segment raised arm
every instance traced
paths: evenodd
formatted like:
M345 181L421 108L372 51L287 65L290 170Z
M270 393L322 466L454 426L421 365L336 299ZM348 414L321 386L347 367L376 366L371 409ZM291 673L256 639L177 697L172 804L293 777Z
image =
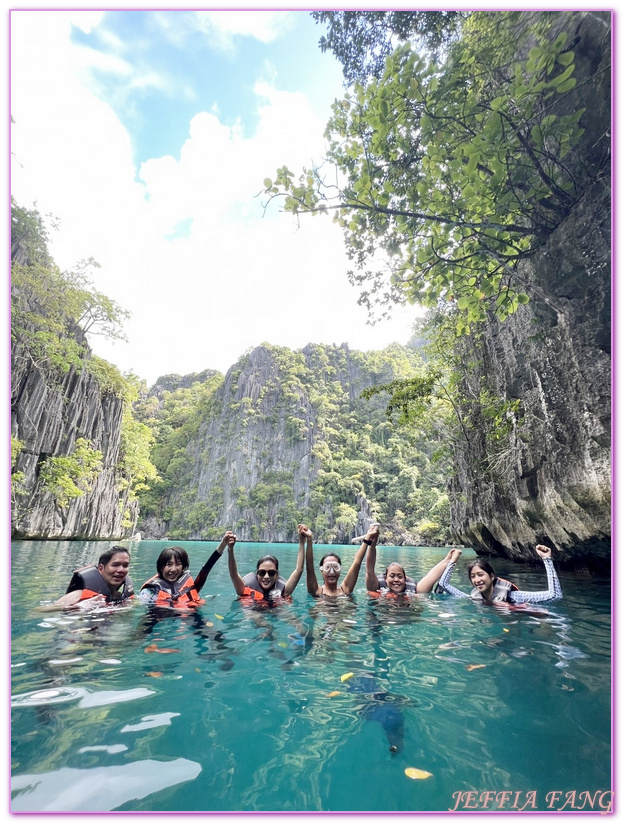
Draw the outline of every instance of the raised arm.
M471 596L452 586L449 582L453 571L455 567L455 563L450 560L439 582L439 586L444 592L457 597L468 597Z
M314 567L313 546L313 539L306 539L306 580L308 593L316 597L322 596L322 588L318 583Z
M368 531L355 555L353 562L340 587L345 594L351 594L355 587L363 560L367 550L373 546L376 547L379 535L379 529L378 525L372 525Z
M223 537L219 545L201 569L194 581L195 590L199 593L205 583L212 568L222 555L226 547L231 544L233 549L237 538L233 532L227 531Z
M540 556L544 563L547 575L548 587L547 591L532 592L520 590L509 593L509 600L514 604L544 602L550 600L555 600L562 599L562 592L557 574L553 565L551 548L539 544L535 548L538 555Z
M296 568L288 579L284 591L284 595L287 596L291 594L298 584L303 571L305 558L305 540L311 547L312 541L312 531L304 524L298 524L299 542L299 546L298 550Z
M245 586L244 582L237 569L237 565L234 553L235 540L230 544L228 542L228 570L235 590L238 596L242 596L244 592Z
M452 549L445 558L428 571L426 575L421 580L417 582L417 593L427 593L432 591L433 587L437 582L450 563L456 563L462 554L462 550L458 549Z
M377 554L376 547L377 543L376 541L370 544L368 550L366 558L366 568L365 583L367 591L378 591L380 587L379 581L375 569Z

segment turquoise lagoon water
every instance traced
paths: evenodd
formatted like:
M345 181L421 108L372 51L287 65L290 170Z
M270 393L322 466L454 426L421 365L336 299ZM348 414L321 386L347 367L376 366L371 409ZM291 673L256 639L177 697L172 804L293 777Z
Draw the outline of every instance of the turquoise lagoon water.
M402 812L446 811L455 807L484 808L483 792L497 793L485 808L537 810L591 810L587 802L604 802L611 785L610 581L560 573L564 597L542 614L503 611L442 595L420 596L404 604L367 596L362 573L353 598L325 604L307 595L303 577L290 604L270 609L244 607L235 597L224 558L214 567L202 593L207 601L194 615L154 616L143 604L94 614L38 613L34 608L63 594L72 570L95 560L112 542L13 542L12 547L12 811L98 811L191 812L299 811ZM398 558L417 579L446 553L441 549L380 547L380 563ZM295 545L239 544L235 550L242 575L253 568L258 557L273 550L287 576L295 564ZM167 542L132 544L132 574L136 587L155 572L155 559ZM526 588L544 589L544 570L499 562L495 570ZM216 543L185 543L195 574ZM404 770L414 768L431 774L425 779L410 779ZM353 558L353 546L337 547L346 565ZM465 558L455 584L466 589Z

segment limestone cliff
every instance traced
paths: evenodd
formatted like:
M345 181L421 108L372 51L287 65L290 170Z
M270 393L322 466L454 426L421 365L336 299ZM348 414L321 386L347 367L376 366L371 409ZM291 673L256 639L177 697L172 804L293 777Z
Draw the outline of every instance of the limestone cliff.
M11 433L23 443L14 471L23 473L21 493L16 496L12 508L12 533L15 538L119 539L132 536L138 512L137 501L128 502L127 491L119 491L122 478L117 466L119 455L123 401L112 394L102 395L98 380L84 369L79 374L73 368L60 380L56 375L34 365L25 347L18 340L12 345L11 360L12 366ZM102 466L89 491L71 501L67 507L60 507L41 482L39 471L42 461L49 457L70 455L79 437L84 438L103 455Z
M88 365L94 362L85 335L67 311L68 293L67 282L48 256L39 215L12 204L12 284L11 397L12 471L12 536L17 538L119 539L133 534L139 503L131 499L128 479L119 465L124 407L123 399L96 376ZM80 468L78 458L74 457L77 442L83 442L93 454L101 454L97 467L82 490L75 484L72 491L76 496L61 503L41 476L42 467L63 460L77 472ZM100 360L98 366L110 375L117 370ZM71 483L70 471L59 482Z
M610 188L609 163L610 92L609 13L579 12L560 19L572 36L581 80L576 91L559 105L587 107L582 123L587 128L582 145L571 159L583 192L568 216L519 273L531 286L531 301L503 323L490 319L481 338L461 341L463 362L475 364L463 378L463 397L475 398L483 389L502 402L520 401L509 432L497 443L482 412L466 400L463 410L471 422L470 437L456 453L456 472L451 483L452 519L455 538L486 554L533 560L535 542L550 541L557 549L556 560L570 566L608 567L610 554L610 477L611 375Z
M372 519L393 520L397 536L410 542L430 542L417 537L425 514L429 520L445 501L443 469L432 477L430 456L421 451L422 444L410 443L408 433L393 430L385 418L383 398L362 399L363 388L410 374L419 361L415 351L394 345L384 352L361 353L342 346L309 345L297 352L263 343L235 364L198 412L196 426L189 426L189 438L176 454L163 442L159 451L168 453L168 464L159 466L160 475L169 479L163 499L154 508L152 494L147 494L138 527L143 535L212 540L231 527L242 540L287 541L294 539L297 522L308 521L319 542L344 542L365 531ZM159 380L151 393L160 394ZM437 538L444 539L439 524Z

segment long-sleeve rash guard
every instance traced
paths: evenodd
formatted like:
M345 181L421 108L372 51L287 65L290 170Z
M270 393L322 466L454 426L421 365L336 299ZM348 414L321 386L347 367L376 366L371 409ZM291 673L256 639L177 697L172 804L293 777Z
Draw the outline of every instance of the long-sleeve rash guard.
M514 604L544 602L550 600L557 600L562 599L562 593L558 577L552 562L551 558L543 558L544 563L547 575L548 585L547 591L541 591L535 592L519 590L513 591L509 591L507 601ZM461 591L450 584L450 579L456 564L451 562L448 565L439 582L439 588L451 595L459 597L470 597L471 595Z

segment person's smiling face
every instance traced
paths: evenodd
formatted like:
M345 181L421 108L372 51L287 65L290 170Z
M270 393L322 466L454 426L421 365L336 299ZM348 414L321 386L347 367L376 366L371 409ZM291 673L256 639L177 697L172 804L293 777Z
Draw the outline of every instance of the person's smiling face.
M260 586L263 590L267 591L273 587L276 582L278 575L278 571L273 561L265 560L259 566L256 571L256 576Z
M484 598L489 599L493 591L495 578L483 569L478 566L472 568L470 575L470 580L472 584Z
M174 556L172 556L163 568L161 574L162 578L166 581L170 583L177 581L182 574L183 570L183 566L179 559Z
M386 574L386 579L387 587L394 593L400 593L404 592L406 585L406 576L404 571L400 565L396 563L392 563L387 569Z
M107 564L98 564L98 570L102 577L111 589L117 589L122 585L128 575L130 560L129 555L125 552L117 552L112 557Z

